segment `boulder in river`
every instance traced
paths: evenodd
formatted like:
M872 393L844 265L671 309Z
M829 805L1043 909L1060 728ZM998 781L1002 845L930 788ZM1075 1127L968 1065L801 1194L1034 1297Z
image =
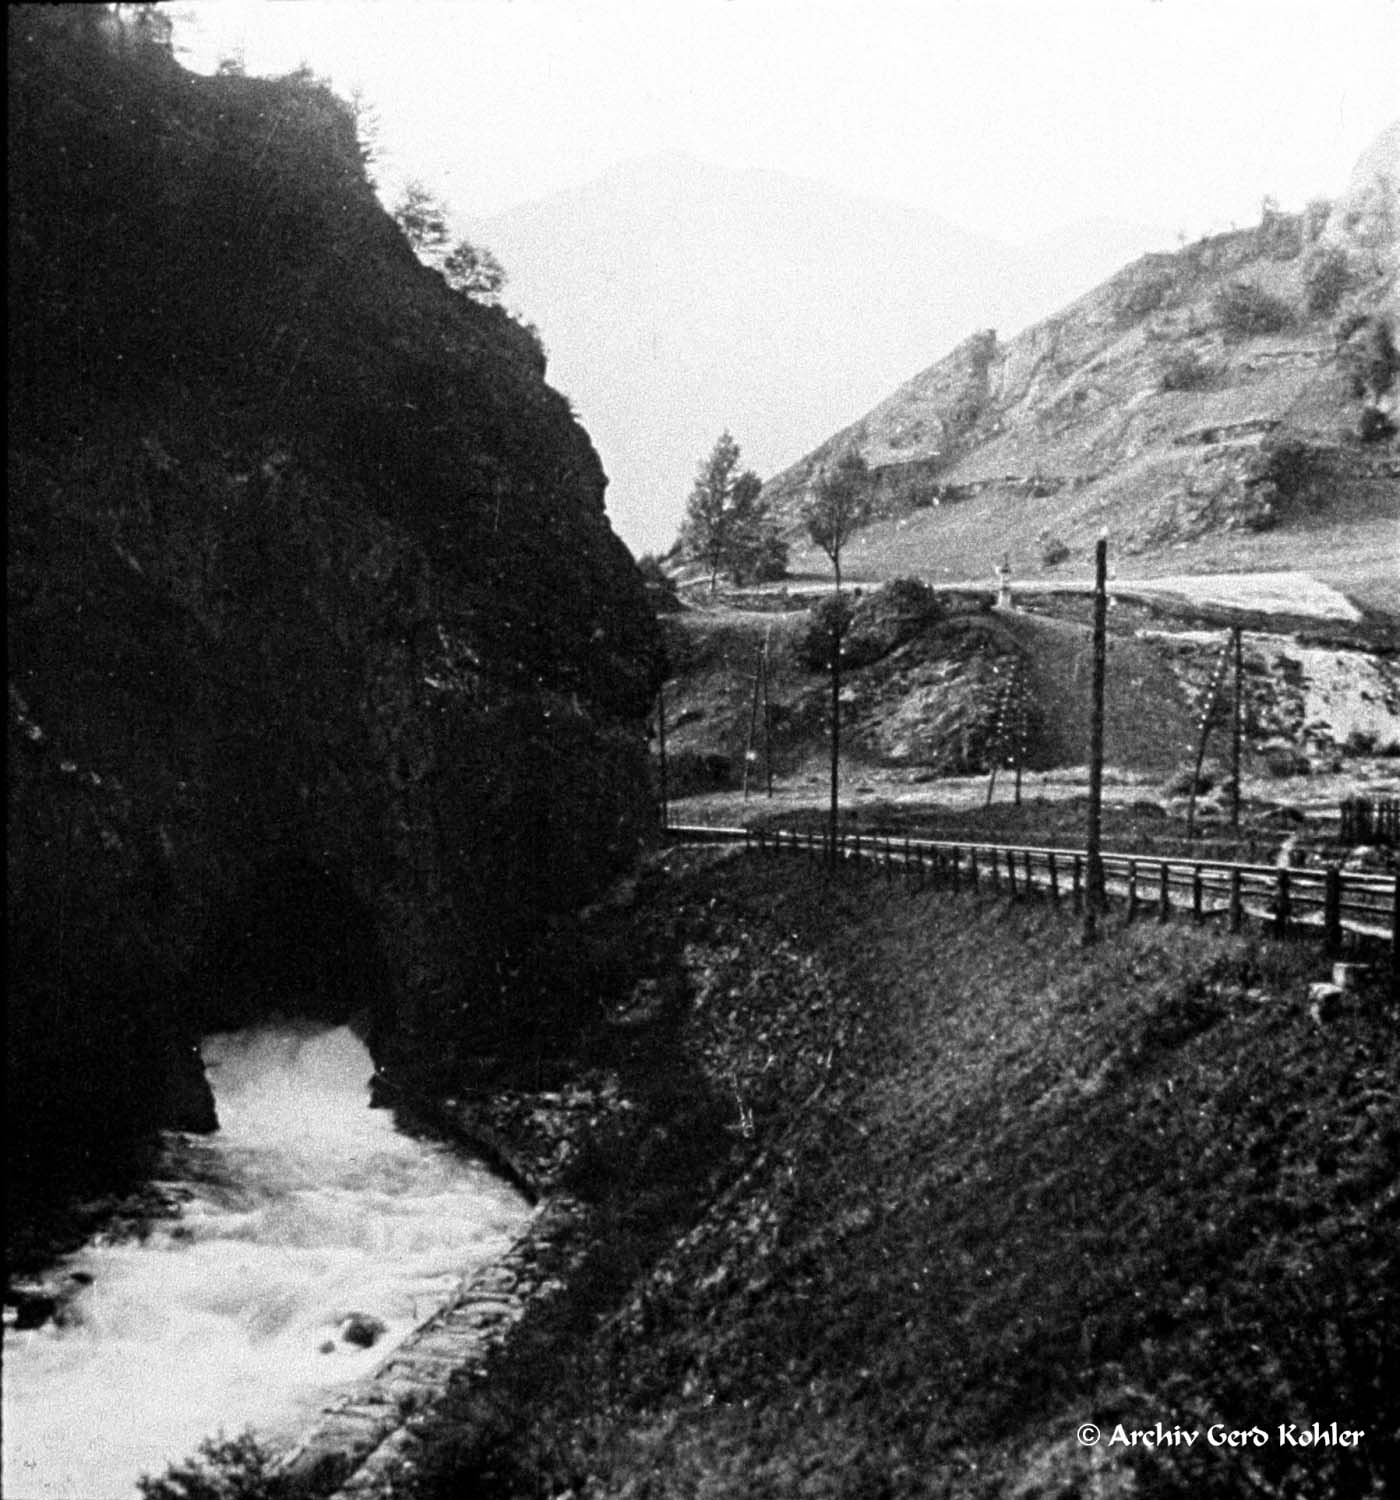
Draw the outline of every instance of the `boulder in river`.
M342 1341L363 1348L372 1347L387 1329L387 1325L379 1319L363 1313L352 1313L342 1322L340 1330Z

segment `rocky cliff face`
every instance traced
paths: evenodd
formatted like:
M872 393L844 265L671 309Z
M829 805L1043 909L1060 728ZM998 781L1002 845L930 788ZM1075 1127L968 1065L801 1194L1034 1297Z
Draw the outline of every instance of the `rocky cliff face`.
M10 13L10 726L11 1098L25 1127L41 1120L83 1140L97 1123L197 1123L207 1111L187 1045L199 1029L282 1008L358 1019L382 1067L417 1084L442 1083L473 1047L500 1045L532 976L541 981L577 907L630 858L651 822L643 726L658 667L656 627L629 556L606 523L601 465L563 398L546 386L538 347L502 311L465 301L416 260L370 190L348 109L311 79L197 78L97 7L19 8ZM173 1076L195 1089L183 1113L166 1085Z

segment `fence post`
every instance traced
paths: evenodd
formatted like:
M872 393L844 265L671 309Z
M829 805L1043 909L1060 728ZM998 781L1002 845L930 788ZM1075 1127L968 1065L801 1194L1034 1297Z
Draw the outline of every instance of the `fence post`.
M1325 949L1327 957L1335 959L1341 955L1342 948L1341 905L1341 872L1338 866L1329 866L1325 873L1324 908Z
M1230 874L1229 905L1229 928L1232 933L1239 933L1242 927L1243 915L1241 876L1238 869L1231 869Z
M1203 876L1200 864L1194 864L1192 872L1192 911L1193 921L1199 923L1203 917Z
M1105 683L1106 677L1107 539L1105 534L1097 541L1093 621L1093 655L1086 848L1088 890L1082 906L1083 920L1082 943L1088 947L1097 941L1097 915L1104 908L1106 892L1101 847Z
M1393 901L1391 947L1391 997L1393 1001L1400 1001L1400 873L1396 874L1393 886Z
M1016 876L1014 850L1007 848L1006 853L1006 859L1009 895L1011 900L1017 899L1018 894Z
M1288 933L1290 910L1290 881L1289 870L1281 865L1277 871L1276 884L1274 929L1276 936L1281 939L1286 937Z
M1049 855L1049 888L1052 901L1057 907L1060 902L1060 892L1058 880L1058 873L1056 855L1052 850Z
M961 888L961 850L959 846L955 846L951 854L952 884L955 891Z
M1165 923L1169 921L1171 908L1170 885L1170 872L1169 863L1164 860L1159 867L1159 921Z
M979 874L976 848L969 848L969 876L971 885L975 891L979 884Z
M1137 864L1136 860L1130 860L1128 866L1128 896L1127 921L1131 924L1136 917L1138 901L1137 886Z

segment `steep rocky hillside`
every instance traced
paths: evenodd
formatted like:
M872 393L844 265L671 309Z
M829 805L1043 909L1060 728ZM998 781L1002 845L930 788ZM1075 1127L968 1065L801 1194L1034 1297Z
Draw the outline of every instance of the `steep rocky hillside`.
M1004 555L1016 575L1084 572L1095 536L1107 528L1120 567L1134 573L1306 566L1375 609L1400 609L1395 563L1400 504L1400 451L1396 437L1400 240L1400 129L1398 122L1365 154L1344 197L1296 215L1267 210L1260 225L1138 261L1057 315L1003 344L992 331L979 332L765 486L765 497L787 518L800 544L800 507L817 473L852 448L869 462L876 520L851 546L847 565L865 576L986 577ZM822 568L824 558L798 550L796 565Z
M1086 764L1092 648L1088 624L1067 604L1060 612L992 608L992 591L948 593L899 582L858 595L841 678L843 776L848 792L864 783L929 783L937 777L971 775L1013 763L1020 743L1023 768L1042 772ZM664 628L672 677L665 690L670 793L680 797L742 786L747 755L751 790L760 795L771 772L788 795L806 787L821 795L829 773L830 682L809 611L689 610L665 617ZM1278 628L1252 628L1243 635L1243 748L1246 773L1269 776L1331 768L1345 757L1374 757L1383 770L1400 751L1400 660L1361 634L1315 626L1301 639ZM1106 763L1123 772L1167 782L1194 757L1202 711L1229 635L1197 618L1192 629L1169 612L1124 602L1110 612L1105 737ZM1225 753L1228 681L1209 746L1213 760Z
M350 110L306 74L279 81L186 75L135 6L121 23L104 7L19 7L9 13L10 350L9 685L10 1102L26 1166L51 1167L41 1147L138 1124L208 1116L188 1041L200 1027L275 1006L357 1018L387 1073L424 1083L451 1073L460 1048L494 1043L541 957L539 932L563 933L568 913L631 857L651 820L642 719L654 688L658 638L632 562L604 516L602 466L564 399L546 385L537 345L502 312L466 301L417 261L369 188ZM166 1064L187 1083L187 1108L167 1089Z

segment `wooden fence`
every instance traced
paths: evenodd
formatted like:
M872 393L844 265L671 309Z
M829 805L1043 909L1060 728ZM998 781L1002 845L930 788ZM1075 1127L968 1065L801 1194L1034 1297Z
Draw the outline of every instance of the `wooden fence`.
M1248 920L1260 923L1277 936L1322 936L1330 956L1341 953L1345 934L1395 943L1400 921L1400 880L1395 875L1247 864L1171 856L1105 853L1102 857L1106 898L1125 908L1128 919L1187 916L1197 921L1220 918L1235 932ZM980 888L1014 897L1037 893L1077 911L1083 909L1087 861L1082 851L851 833L838 837L839 860L872 866L892 876L899 871L917 880L938 880L954 887ZM789 852L831 864L832 853L827 833L785 829L672 825L666 832L677 841L739 843L756 852Z
M1384 798L1375 800L1359 797L1344 800L1340 807L1340 837L1342 842L1351 845L1374 844L1393 846L1400 843L1400 799Z

